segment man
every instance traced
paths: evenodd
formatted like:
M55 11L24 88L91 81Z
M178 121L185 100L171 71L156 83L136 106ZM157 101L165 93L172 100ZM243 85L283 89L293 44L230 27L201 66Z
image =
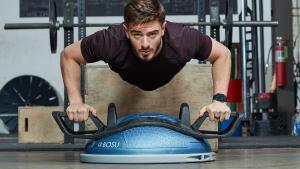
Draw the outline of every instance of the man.
M89 111L96 117L96 110L91 106L83 103L80 93L80 64L90 63L102 60L108 64L112 70L118 73L122 79L144 90L154 90L166 84L184 67L186 63L192 59L206 60L212 63L213 87L214 96L211 104L204 107L198 112L201 117L206 111L209 112L209 119L212 120L222 121L229 118L231 113L229 108L226 104L226 96L230 75L231 64L230 51L220 43L192 28L185 27L180 24L165 21L165 11L159 0L130 0L124 9L124 23L104 30L99 31L65 48L61 53L61 66L64 83L67 90L69 101L69 105L66 110L70 120L79 121L84 121L88 119Z

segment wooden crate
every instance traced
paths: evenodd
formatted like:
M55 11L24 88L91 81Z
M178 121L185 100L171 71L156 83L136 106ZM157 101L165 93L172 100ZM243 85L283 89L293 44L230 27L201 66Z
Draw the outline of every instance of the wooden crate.
M106 123L107 109L108 104L112 102L116 104L118 115L121 116L132 113L145 112L156 112L169 114L178 117L180 105L181 103L185 102L189 104L191 113L191 122L194 122L198 116L198 112L202 107L211 103L212 95L212 86L211 65L197 65L187 64L168 84L154 91L144 91L122 80L118 74L110 70L108 66L88 65L85 70L85 102L90 105L96 108L98 115L103 122ZM216 122L210 122L206 120L201 129L212 130L217 130L218 126ZM213 139L208 141L210 142L213 150L216 151L218 146L217 139ZM91 130L91 123L87 121L87 128Z
M64 143L64 136L54 119L53 120L52 113L54 111L63 111L63 107L57 106L55 107L19 107L18 127L19 143Z

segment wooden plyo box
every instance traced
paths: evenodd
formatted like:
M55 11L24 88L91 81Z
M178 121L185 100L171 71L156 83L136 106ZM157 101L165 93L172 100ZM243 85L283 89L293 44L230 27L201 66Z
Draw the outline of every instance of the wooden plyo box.
M19 107L18 112L19 110L18 125L18 131L19 143L64 143L64 136L57 124L52 116L52 112L55 111L63 111L63 107L57 106L53 107Z
M85 102L90 105L96 108L99 117L105 124L107 119L107 105L112 102L116 104L118 115L119 117L127 114L143 112L154 112L170 114L178 118L181 103L185 102L189 104L191 115L191 123L193 123L198 116L198 112L202 107L211 103L212 93L212 84L211 65L197 65L187 64L169 83L162 87L153 91L144 91L122 80L117 73L110 70L108 66L90 65L86 66L85 73ZM207 130L217 130L219 125L215 122L211 122L206 120L200 129ZM213 151L217 151L218 143L217 139L209 139ZM86 122L86 128L90 129L93 128L91 122Z

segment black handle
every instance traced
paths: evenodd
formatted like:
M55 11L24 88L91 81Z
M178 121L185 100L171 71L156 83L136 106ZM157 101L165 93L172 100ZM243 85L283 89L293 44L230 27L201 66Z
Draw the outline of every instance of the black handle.
M191 126L192 129L195 130L199 131L200 133L214 135L217 137L227 137L234 133L241 121L243 117L243 115L242 113L240 114L236 112L231 112L231 113L230 117L233 118L231 122L227 128L223 131L213 131L203 130L199 130L200 126L201 126L207 117L209 117L208 111L207 113L206 111L202 117L198 117L194 123Z
M145 117L141 118L133 119L119 123L119 124L108 127L103 124L98 118L90 114L90 117L93 121L98 129L98 130L87 131L81 132L76 132L68 128L65 122L64 118L67 119L67 114L64 112L53 112L52 114L63 133L70 137L76 138L89 139L98 139L112 135L131 128L145 126L152 126L163 127L197 138L202 139L206 139L227 137L231 135L236 129L238 125L241 121L244 115L232 112L230 116L234 118L231 123L227 129L221 132L200 130L198 129L202 124L207 116L208 118L208 113L201 117L196 120L193 125L189 126L185 124L178 122L174 122L156 117Z
M89 116L97 128L97 130L79 131L75 131L69 128L66 123L66 120L63 119L68 119L67 113L65 112L58 112L56 111L51 113L63 133L70 137L76 138L80 138L85 139L90 138L94 135L97 135L105 129L105 125L103 124L99 118L94 116L90 113Z

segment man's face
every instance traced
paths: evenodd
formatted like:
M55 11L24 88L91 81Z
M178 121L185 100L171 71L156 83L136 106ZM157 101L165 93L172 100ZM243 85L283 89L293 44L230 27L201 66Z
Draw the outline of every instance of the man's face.
M127 39L128 38L129 39L132 45L134 52L137 57L143 61L148 61L152 60L155 56L157 56L160 51L162 47L162 38L164 34L165 27L165 23L163 24L162 24L158 21L151 21L143 24L133 25L134 24L124 25L126 32Z

